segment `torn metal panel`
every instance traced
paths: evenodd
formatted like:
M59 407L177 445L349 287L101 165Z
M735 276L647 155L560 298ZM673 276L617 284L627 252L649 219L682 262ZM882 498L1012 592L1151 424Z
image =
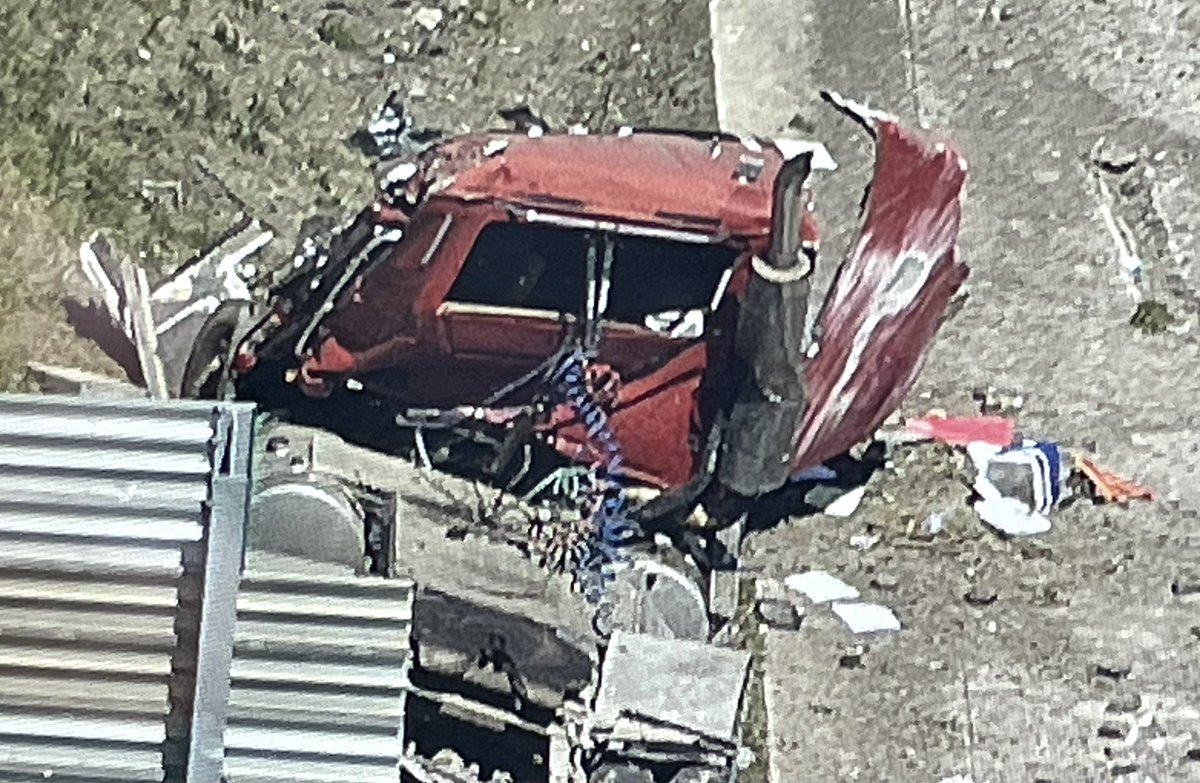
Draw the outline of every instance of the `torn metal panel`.
M245 500L221 496L219 455L230 447L219 424L244 406L0 394L0 546L0 778L64 776L93 781L161 781L165 770L183 770L194 736L191 709L196 673L208 664L200 634L205 561L213 559L208 542L242 529ZM216 783L216 778L192 777L196 783Z
M481 725L500 733L510 727L536 735L547 736L550 732L550 727L524 719L512 711L469 699L459 694L430 690L410 685L408 691L412 695L440 705L441 711L449 715L460 716L467 721Z
M43 393L77 395L82 397L129 399L146 397L146 391L128 382L111 378L97 373L35 362L28 362L27 367L30 377Z
M79 255L81 268L99 300L113 322L132 341L132 327L121 281L120 262L114 258L112 246L105 237L96 234L80 246Z
M167 323L185 307L192 306L203 297L212 295L224 299L250 299L249 281L258 276L252 260L274 240L274 233L256 220L246 219L233 227L208 249L184 265L170 278L154 291L153 301L162 308L155 316L160 323Z
M967 162L957 150L900 126L895 119L832 95L830 101L862 123L876 139L876 166L867 201L863 225L828 294L819 319L819 353L804 365L809 403L792 464L796 470L817 465L869 437L898 406L913 385L950 302L968 276L968 267L959 261L956 246L961 216L961 198L967 175Z
M613 731L631 716L662 728L669 736L691 740L710 738L719 743L735 743L738 732L738 718L749 665L749 653L715 647L701 642L657 639L649 636L619 632L613 633L602 665L593 721L595 729Z
M173 395L180 396L187 366L205 323L226 303L252 301L254 294L248 283L257 276L258 271L253 261L273 240L275 234L254 220L246 220L235 228L209 251L187 265L154 291L151 300L159 358L163 365L167 385Z
M145 270L126 259L119 262L111 245L105 237L96 235L80 246L80 264L97 298L115 325L137 349L142 373L155 398L179 397L186 367L201 329L209 318L225 302L251 302L254 295L248 282L258 274L252 260L268 246L275 235L257 221L248 219L235 226L211 248L183 266L168 280L152 291L147 287ZM117 346L104 348L116 358Z
M127 299L132 329L132 335L142 373L152 398L159 400L168 399L171 395L164 372L163 362L158 352L157 333L149 300L150 293L145 271L126 260L121 264L121 283Z

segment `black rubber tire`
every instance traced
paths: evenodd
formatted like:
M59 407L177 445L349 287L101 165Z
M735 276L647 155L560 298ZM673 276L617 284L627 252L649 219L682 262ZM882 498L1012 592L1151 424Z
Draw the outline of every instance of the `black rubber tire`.
M180 396L185 399L217 399L228 377L227 359L240 317L249 303L234 301L222 303L209 317L198 332L184 371L180 387ZM216 368L213 368L214 360L218 360Z

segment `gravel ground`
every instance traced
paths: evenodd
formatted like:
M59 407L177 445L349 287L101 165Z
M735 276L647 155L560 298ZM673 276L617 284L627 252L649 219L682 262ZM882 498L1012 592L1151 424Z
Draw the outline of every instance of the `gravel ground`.
M1194 662L1200 648L1200 598L1175 594L1200 566L1186 535L1163 524L1163 513L1149 504L1119 510L1078 504L1055 514L1055 530L1032 541L1004 541L983 527L966 504L968 474L962 457L935 446L894 453L894 466L873 478L866 503L848 520L822 516L792 521L752 539L746 562L767 598L788 594L779 582L789 574L816 568L829 571L861 590L864 599L892 607L905 627L897 634L854 637L827 608L796 601L805 618L798 631L766 630L767 702L772 721L772 760L776 780L946 780L958 775L975 781L1100 780L1136 772L1132 780L1185 781L1200 773L1186 755L1200 745ZM931 514L941 514L946 527L936 536L922 534L923 523Z

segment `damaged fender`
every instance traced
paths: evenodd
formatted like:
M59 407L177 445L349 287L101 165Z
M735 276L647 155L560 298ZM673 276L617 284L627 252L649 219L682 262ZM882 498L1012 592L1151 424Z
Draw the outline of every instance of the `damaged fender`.
M901 126L894 117L870 109L828 92L822 97L864 126L876 141L876 162L862 226L828 293L818 320L817 354L806 361L804 369L807 404L792 462L794 471L814 467L869 438L896 409L913 386L950 303L970 272L958 258L957 243L961 217L961 199L967 175L967 161L956 149Z

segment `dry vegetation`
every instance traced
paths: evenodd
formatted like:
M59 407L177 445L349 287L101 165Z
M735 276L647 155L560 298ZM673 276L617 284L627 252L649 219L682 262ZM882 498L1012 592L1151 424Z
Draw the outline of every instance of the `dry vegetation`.
M339 214L361 203L371 186L361 154L347 142L392 84L402 85L420 122L454 130L497 124L496 109L528 101L557 125L580 122L598 130L626 123L705 127L715 123L705 4L694 0L636 0L627 4L541 0L449 0L377 4L312 0L275 4L260 0L12 0L0 6L0 149L5 201L0 262L9 265L3 290L4 346L0 346L0 389L29 356L21 352L37 347L42 360L77 362L60 335L60 279L73 264L75 243L95 229L110 231L120 247L156 271L172 269L229 224L238 209L225 191L200 174L192 159L200 154L254 214L278 229L285 250L302 219L318 212ZM44 337L38 347L16 336L27 332Z
M76 247L65 239L60 223L47 198L30 196L15 171L8 167L0 167L0 258L6 267L0 278L0 388L18 389L23 388L26 362L52 356L56 362L120 376L116 365L97 351L93 345L78 337L64 319L60 301L64 292L75 289L82 276L75 272Z

